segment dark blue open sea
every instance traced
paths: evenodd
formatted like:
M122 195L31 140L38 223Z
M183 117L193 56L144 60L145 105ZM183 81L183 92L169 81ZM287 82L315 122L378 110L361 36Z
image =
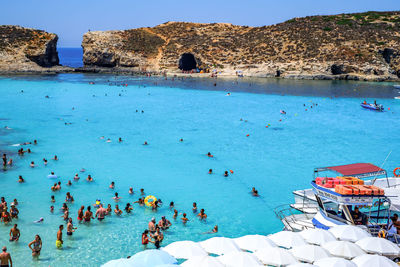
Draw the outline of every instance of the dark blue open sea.
M83 53L83 49L80 47L76 48L59 48L57 49L58 51L60 62L61 65L73 67L82 67L83 65L82 61Z

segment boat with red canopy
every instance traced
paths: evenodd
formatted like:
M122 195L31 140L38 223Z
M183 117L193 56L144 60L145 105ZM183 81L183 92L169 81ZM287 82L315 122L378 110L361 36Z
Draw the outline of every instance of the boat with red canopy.
M326 180L330 180L326 178L335 178L336 176L345 177L353 177L361 179L364 181L365 185L372 186L372 185L384 188L391 200L392 210L400 211L400 179L395 177L388 177L387 171L371 163L352 163L354 164L338 165L336 166L320 167L314 169L313 180L317 180L319 178L323 178ZM291 207L305 213L316 213L318 209L317 200L313 191L311 188L307 189L297 190L293 191L295 202Z

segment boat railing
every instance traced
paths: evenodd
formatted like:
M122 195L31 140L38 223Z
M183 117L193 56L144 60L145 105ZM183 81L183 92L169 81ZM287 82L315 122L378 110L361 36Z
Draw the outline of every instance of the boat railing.
M306 213L302 213L298 210L290 206L290 205L285 204L279 206L274 209L274 212L278 219L282 221L282 222L288 230L294 231L295 229L291 226L296 224L297 225L301 224L303 230L304 229L314 228L314 225L310 222L307 221L311 221L315 214Z

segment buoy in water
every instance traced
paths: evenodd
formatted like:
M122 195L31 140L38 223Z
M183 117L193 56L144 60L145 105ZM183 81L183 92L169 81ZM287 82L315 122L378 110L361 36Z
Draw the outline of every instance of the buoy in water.
M246 137L249 137L249 134L247 134Z

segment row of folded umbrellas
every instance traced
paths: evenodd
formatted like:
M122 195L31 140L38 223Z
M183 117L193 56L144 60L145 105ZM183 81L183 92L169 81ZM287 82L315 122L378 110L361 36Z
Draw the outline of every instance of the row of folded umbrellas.
M359 227L348 225L339 225L328 230L318 229L308 229L298 233L287 231L282 231L268 236L258 235L249 235L237 238L214 237L201 242L185 241L174 242L159 250L146 250L138 253L128 259L113 260L103 265L103 267L118 267L122 266L139 267L158 267L177 266L177 259L186 259L180 266L189 267L246 267L270 265L275 266L305 267L309 266L332 267L370 267L399 266L388 258L400 257L400 249L395 243L383 238L373 237L366 231Z

